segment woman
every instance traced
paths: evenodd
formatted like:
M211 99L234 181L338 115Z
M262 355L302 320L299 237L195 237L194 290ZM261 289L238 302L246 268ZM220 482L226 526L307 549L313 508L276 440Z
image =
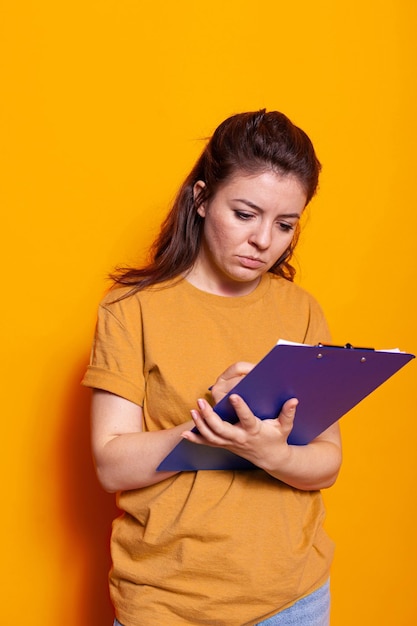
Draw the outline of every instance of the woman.
M292 282L295 271L289 263L298 237L300 215L317 190L320 166L309 138L282 113L261 111L232 116L218 127L181 189L153 247L150 263L144 268L120 270L116 276L116 286L101 303L93 349L84 384L94 388L92 404L92 442L98 477L105 490L118 493L118 505L124 514L114 522L111 543L113 565L109 582L117 619L123 626L222 626L302 624L328 625L329 603L328 580L333 547L322 527L324 513L320 490L334 483L341 464L341 442L337 424L306 446L287 445L298 400L287 400L276 419L260 421L238 395L231 396L239 421L235 426L221 421L211 408L261 359L280 338L312 344L329 340L327 325L317 301ZM251 461L257 469L237 471L159 472L155 469L182 437L198 444L223 447ZM190 431L195 424L200 434Z

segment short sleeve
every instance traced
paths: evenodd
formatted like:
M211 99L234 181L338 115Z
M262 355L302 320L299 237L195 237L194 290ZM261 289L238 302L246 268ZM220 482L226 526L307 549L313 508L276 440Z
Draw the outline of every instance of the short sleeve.
M105 390L127 399L139 405L143 404L144 395L143 354L142 328L140 304L135 297L129 297L112 303L107 296L99 306L96 328L91 353L89 365L82 381L82 385L89 387Z

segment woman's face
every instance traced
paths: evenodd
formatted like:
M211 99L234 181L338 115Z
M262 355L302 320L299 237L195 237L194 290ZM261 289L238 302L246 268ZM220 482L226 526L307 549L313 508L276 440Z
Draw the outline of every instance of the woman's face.
M196 262L187 278L192 284L205 291L225 296L244 295L251 292L257 285L262 275L268 271L288 248L294 235L295 229L306 203L306 194L297 178L292 175L280 175L269 170L256 175L236 174L221 186L212 199L204 203L198 208L198 212L204 220L202 243ZM195 184L194 192L196 197L205 184L200 181Z

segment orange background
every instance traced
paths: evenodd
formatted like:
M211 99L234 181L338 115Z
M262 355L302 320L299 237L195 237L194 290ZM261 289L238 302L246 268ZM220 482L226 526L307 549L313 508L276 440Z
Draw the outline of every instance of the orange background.
M92 471L88 438L88 391L78 386L88 358L98 300L106 287L105 276L118 263L134 263L142 258L178 186L196 158L206 137L221 120L232 113L264 107L282 110L311 135L324 166L320 195L312 203L298 253L298 281L319 299L328 316L335 342L399 348L416 353L416 155L416 4L410 0L288 2L243 0L213 1L205 5L189 0L175 2L10 0L0 7L1 83L0 199L2 210L2 321L1 328L3 397L1 555L1 622L21 625L110 626L113 614L107 598L108 540L110 521L115 512L112 496L101 493ZM338 544L332 578L334 626L379 624L401 626L414 624L417 608L415 585L417 515L415 508L417 413L416 363L411 363L343 420L345 460L339 482L326 495L329 531Z

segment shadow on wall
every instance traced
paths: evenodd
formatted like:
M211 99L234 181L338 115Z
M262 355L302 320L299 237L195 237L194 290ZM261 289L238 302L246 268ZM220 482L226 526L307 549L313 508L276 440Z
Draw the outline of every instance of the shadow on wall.
M60 452L59 464L62 499L62 514L69 543L82 548L82 557L80 597L74 599L74 608L78 604L79 622L91 626L110 626L113 622L114 617L108 590L108 574L110 567L109 543L112 520L120 513L115 504L115 496L104 492L98 483L93 466L90 444L90 390L80 386L80 382L85 371L85 365L79 366L68 386L68 396L64 401L65 410L61 438L57 445Z

